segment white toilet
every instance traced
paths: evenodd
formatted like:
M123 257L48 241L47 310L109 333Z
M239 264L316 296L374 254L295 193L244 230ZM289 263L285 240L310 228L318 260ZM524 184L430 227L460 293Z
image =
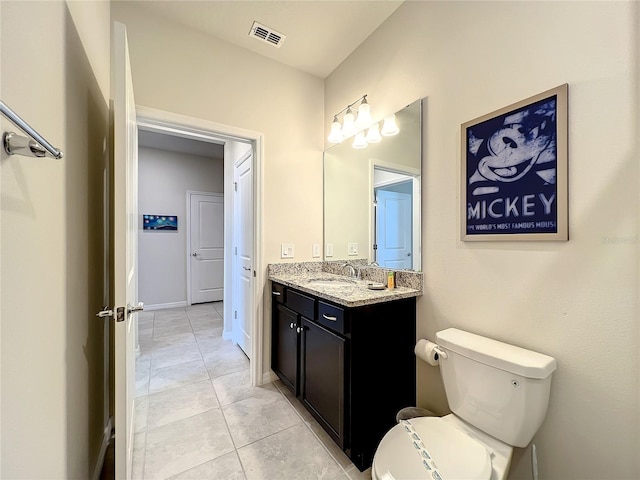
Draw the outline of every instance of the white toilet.
M502 480L507 478L513 447L527 447L545 418L548 406L552 374L556 367L556 361L552 357L450 327L436 333L440 368L451 413L443 417L421 417L402 421L386 433L375 452L371 471L373 480L414 480L423 479L446 480Z

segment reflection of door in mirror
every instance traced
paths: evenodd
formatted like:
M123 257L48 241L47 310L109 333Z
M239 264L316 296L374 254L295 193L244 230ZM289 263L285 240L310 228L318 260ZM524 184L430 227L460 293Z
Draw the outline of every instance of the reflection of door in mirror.
M419 232L419 218L413 212L419 212L419 174L413 171L399 171L389 170L376 165L374 160L373 171L373 223L372 258L380 267L394 269L420 269L419 256L412 255L415 248L419 252L419 233L414 236L413 231Z

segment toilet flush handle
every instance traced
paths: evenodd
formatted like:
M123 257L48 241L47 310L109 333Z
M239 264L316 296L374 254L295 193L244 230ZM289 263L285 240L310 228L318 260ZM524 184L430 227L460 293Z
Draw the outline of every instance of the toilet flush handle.
M438 346L435 346L434 349L437 355L436 360L444 359L448 358L448 354L442 349Z

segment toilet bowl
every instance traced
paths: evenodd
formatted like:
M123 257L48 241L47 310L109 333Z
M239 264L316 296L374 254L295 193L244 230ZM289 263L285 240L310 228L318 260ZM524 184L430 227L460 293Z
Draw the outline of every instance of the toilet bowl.
M504 480L510 464L512 447L480 431L451 414L444 417L421 417L402 421L387 432L380 443L374 457L371 472L373 480L416 480L421 479L450 480L454 479L475 480Z
M529 444L545 418L548 406L552 373L556 368L556 360L552 357L454 328L436 332L440 369L451 414L441 417L420 417L401 421L385 434L375 452L371 471L373 480L503 480L507 477L514 446L524 448Z

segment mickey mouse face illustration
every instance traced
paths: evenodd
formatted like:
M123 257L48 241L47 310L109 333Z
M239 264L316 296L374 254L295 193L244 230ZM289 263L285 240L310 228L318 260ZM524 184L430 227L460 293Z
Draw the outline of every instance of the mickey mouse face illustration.
M481 176L488 180L503 182L515 182L524 176L536 162L540 155L548 146L552 139L552 135L546 131L547 123L544 119L541 123L531 128L519 123L508 124L494 132L487 140L488 155L484 157L478 162L477 171Z

